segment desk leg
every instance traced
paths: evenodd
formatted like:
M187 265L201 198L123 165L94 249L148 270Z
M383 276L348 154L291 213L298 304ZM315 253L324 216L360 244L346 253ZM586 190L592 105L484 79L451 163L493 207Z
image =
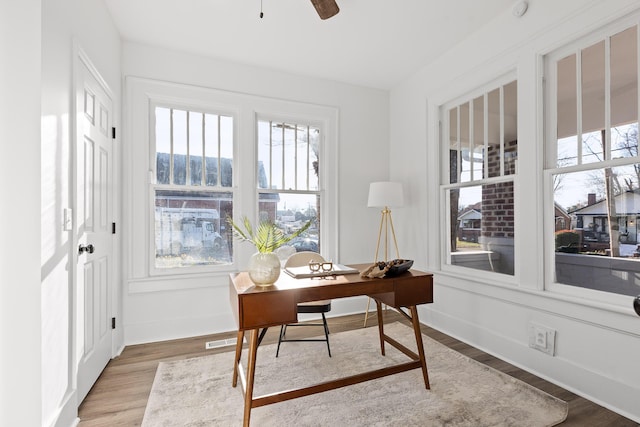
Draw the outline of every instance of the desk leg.
M235 361L234 365L233 374L232 386L235 387L237 386L238 370L238 365L241 358L242 348L244 337L244 331L239 329L237 336L237 341L235 353Z
M416 339L416 343L418 348L419 358L421 363L424 381L425 383L426 389L430 389L427 367L422 337L418 315L418 311L416 306L409 306L410 310L414 332Z
M250 331L250 337L248 361L246 385L244 400L244 416L243 427L249 427L250 417L253 399L253 391L255 371L257 351L258 350L259 332L258 328Z
M384 357L385 354L384 333L384 325L382 311L382 304L376 299L377 314L379 334L381 353Z

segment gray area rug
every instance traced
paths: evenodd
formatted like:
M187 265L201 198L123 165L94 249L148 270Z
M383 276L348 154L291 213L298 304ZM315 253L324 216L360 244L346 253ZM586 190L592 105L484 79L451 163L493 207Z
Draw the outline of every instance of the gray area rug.
M256 427L271 426L463 426L475 427L492 426L552 426L564 421L568 411L567 403L509 376L466 357L423 335L431 389L426 391L420 368L410 371L314 395L252 409L251 425ZM232 387L233 352L170 362L160 362L142 423L145 427L168 426L241 426L243 417L243 399L240 385ZM402 362L409 359L390 345L386 345L386 356L380 356L377 327L362 329L330 335L333 358L328 358L325 342L298 343L292 342L282 344L279 357L275 358L275 345L260 346L258 351L254 396L295 388ZM411 349L416 349L412 329L399 323L385 325L385 332ZM242 361L246 367L247 352L245 348Z

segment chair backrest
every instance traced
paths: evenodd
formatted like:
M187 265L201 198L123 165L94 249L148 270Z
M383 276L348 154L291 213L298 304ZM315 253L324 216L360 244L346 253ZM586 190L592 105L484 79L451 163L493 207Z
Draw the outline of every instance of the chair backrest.
M324 262L325 260L321 255L315 252L309 251L301 251L303 252L298 252L290 256L285 263L285 267L295 267L306 266L311 261Z

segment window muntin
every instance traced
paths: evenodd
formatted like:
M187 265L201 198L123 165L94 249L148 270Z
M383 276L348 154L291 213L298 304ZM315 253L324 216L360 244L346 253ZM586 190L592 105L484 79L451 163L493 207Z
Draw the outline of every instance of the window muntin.
M638 25L602 33L600 40L586 42L547 56L547 67L551 79L549 104L556 106L549 120L551 124L547 146L548 152L555 153L555 158L547 158L547 167L551 178L554 206L556 222L553 232L553 282L577 288L584 288L624 295L637 295L640 291L640 283L634 279L640 272L639 263L637 218L640 213L640 168L638 153ZM564 228L558 228L558 211L564 217Z
M443 185L448 219L446 264L513 275L514 271L514 247L515 229L513 176L516 172L517 154L517 82L511 81L456 105L443 107L446 132L444 136L449 153L445 161L448 165L448 184Z
M320 216L322 199L320 188L320 171L321 129L317 126L286 121L259 119L257 123L258 132L257 141L258 163L257 167L259 212L259 219L274 221L285 234L293 232L307 221L311 220L314 224L303 234L289 243L298 251L308 250L320 253Z
M184 267L228 265L233 262L232 237L225 220L233 214L233 194L231 190L233 182L233 118L225 115L164 106L154 106L155 161L154 210L154 227L155 269L167 270Z

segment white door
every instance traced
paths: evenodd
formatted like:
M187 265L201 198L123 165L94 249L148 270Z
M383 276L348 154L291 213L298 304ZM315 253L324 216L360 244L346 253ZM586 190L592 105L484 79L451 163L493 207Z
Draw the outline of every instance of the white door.
M76 225L77 237L76 312L76 352L78 363L77 387L78 401L82 401L112 356L111 302L113 277L112 258L112 207L113 203L112 128L113 109L112 100L98 75L80 58L78 62L78 78L76 82L77 141L76 154Z

